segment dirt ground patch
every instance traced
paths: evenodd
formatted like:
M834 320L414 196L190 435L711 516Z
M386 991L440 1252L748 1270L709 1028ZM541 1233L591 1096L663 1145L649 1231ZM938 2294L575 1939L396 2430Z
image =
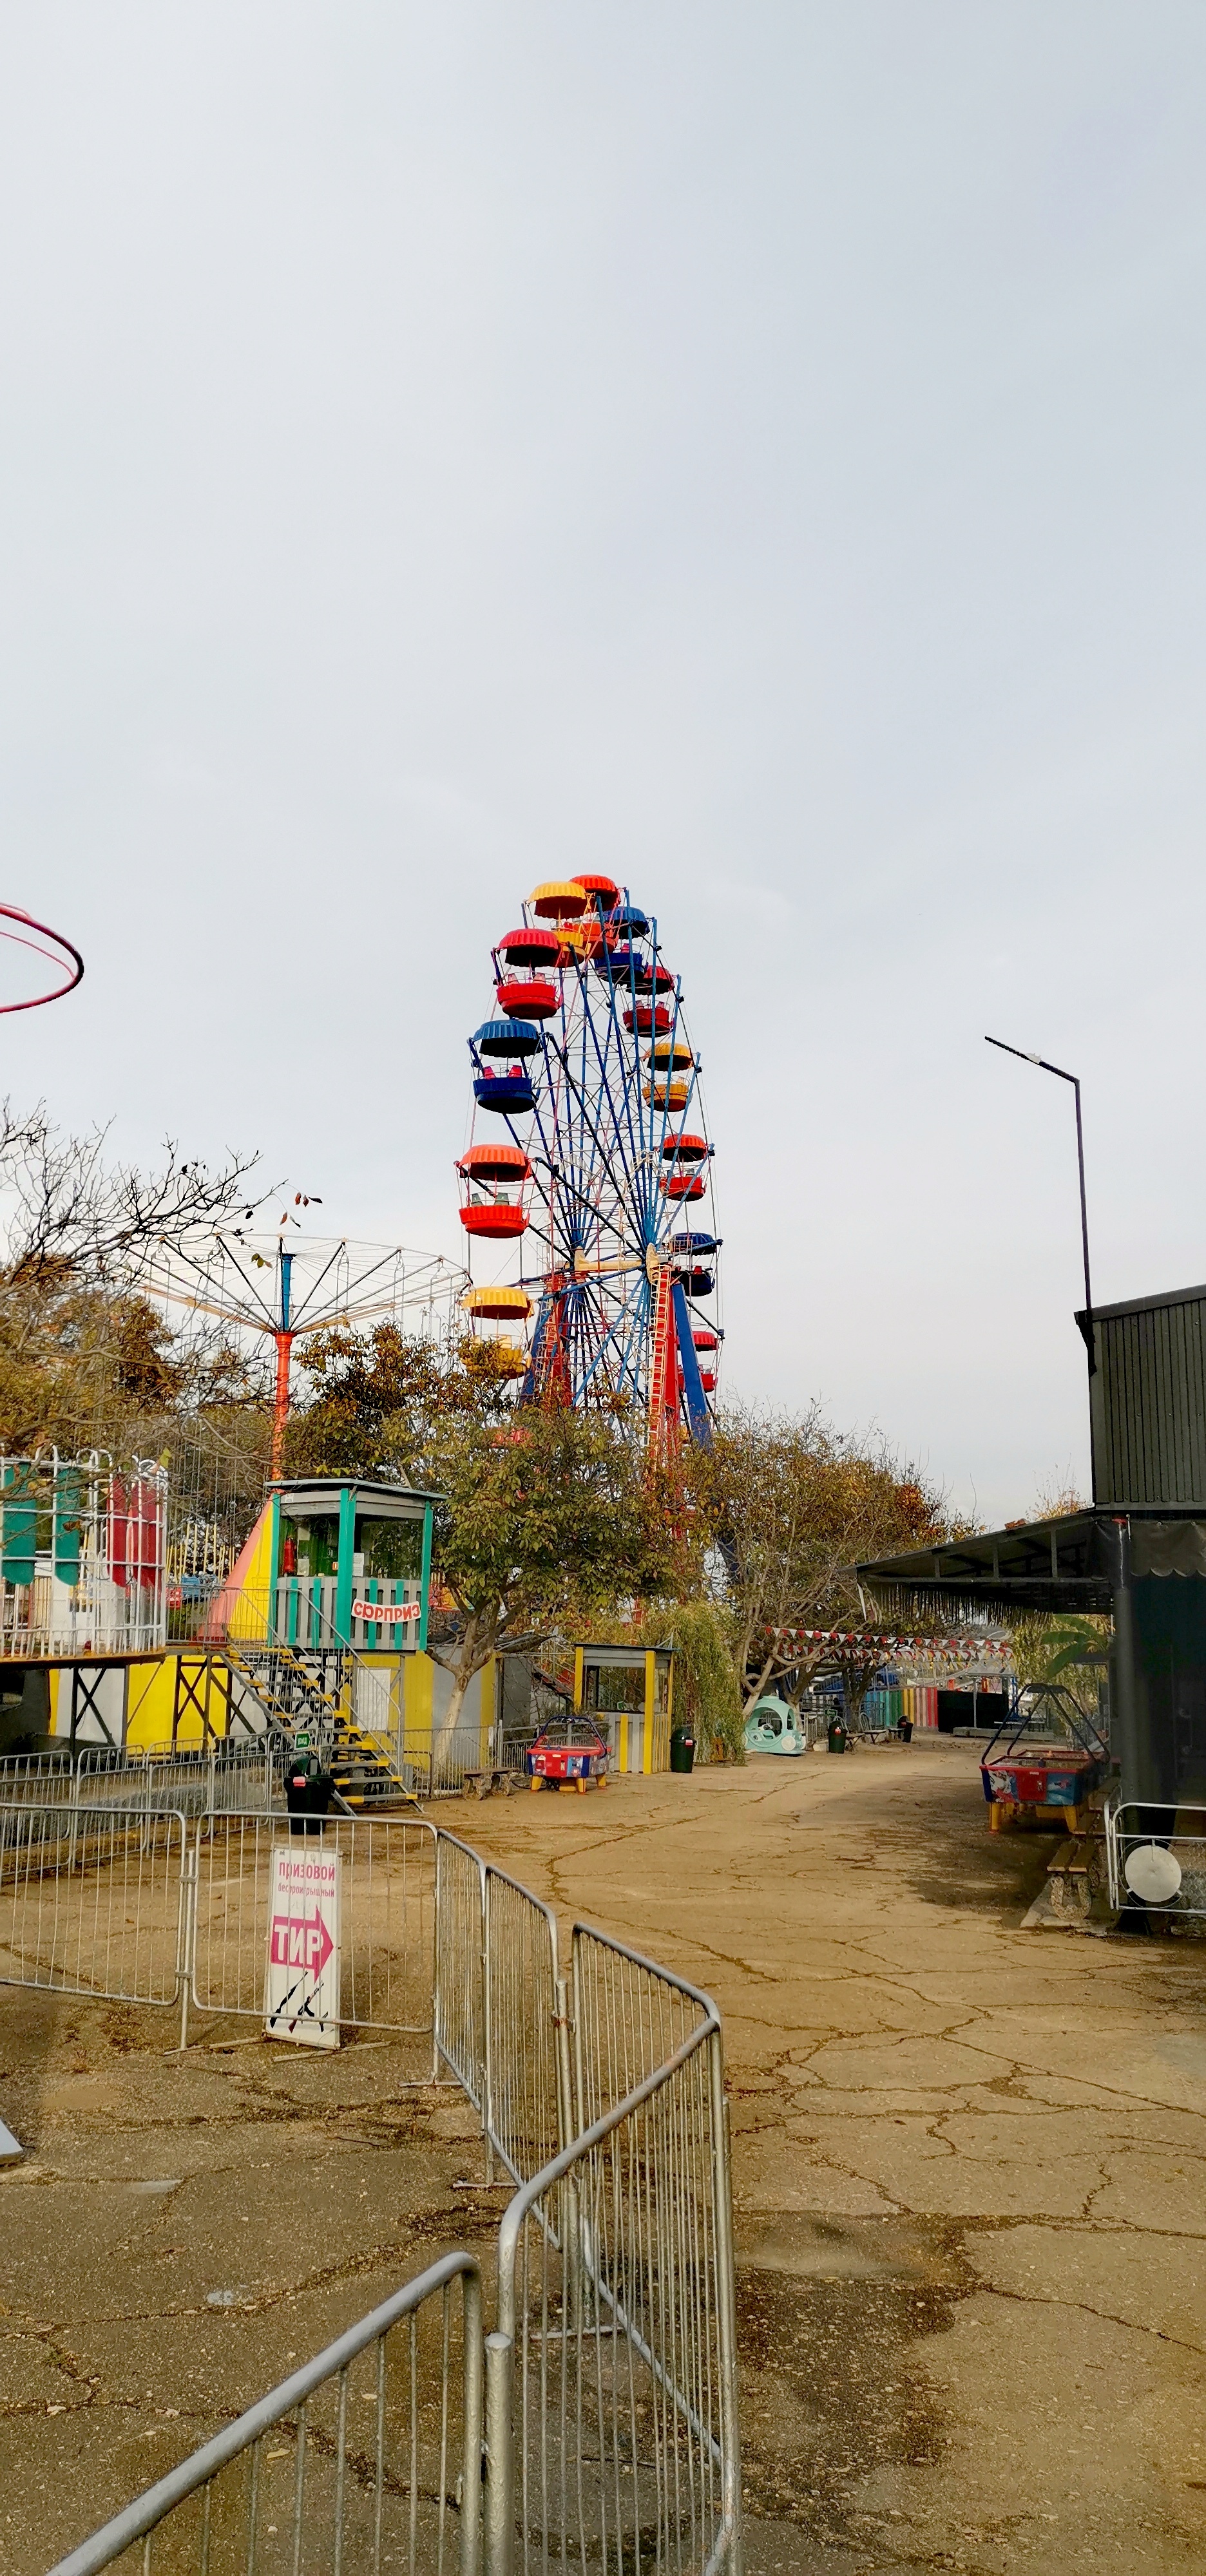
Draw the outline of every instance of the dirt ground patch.
M1196 2576L1206 2555L1206 1948L1020 1930L1051 1844L986 1834L973 1746L914 1746L611 1785L604 1795L449 1804L439 1816L555 1903L563 1926L588 1918L712 1989L724 2011L733 2127L749 2576L940 2568L1082 2576L1122 2561L1139 2576ZM370 2037L322 2059L243 2040L248 2026L210 2024L182 2060L170 2017L0 1989L0 2110L30 2152L0 2176L0 2570L30 2576L444 2245L491 2234L501 2195L453 2189L483 2174L472 2111L454 2093L406 2090L404 2052Z

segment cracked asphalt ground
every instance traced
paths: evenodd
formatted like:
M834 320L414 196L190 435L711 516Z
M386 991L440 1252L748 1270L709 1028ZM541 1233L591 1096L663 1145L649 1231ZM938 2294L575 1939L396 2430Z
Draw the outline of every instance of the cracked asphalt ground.
M184 2057L174 2053L175 2016L0 1988L0 2107L28 2153L0 2172L0 2569L36 2576L116 2509L447 2247L489 2236L502 2195L453 2188L484 2173L476 2117L457 2090L405 2087L415 2067L406 2045L368 2036L330 2055L247 2038L248 2023L207 2023ZM211 2307L210 2291L234 2292L231 2308Z
M570 1919L583 1914L712 1989L725 2015L732 2112L749 2576L942 2568L1079 2576L1122 2562L1139 2576L1179 2576L1206 2563L1206 1946L1020 1930L1052 1847L1048 1839L987 1836L972 1745L913 1747L612 1784L604 1795L448 1804L439 1819L504 1862ZM169 2016L0 1989L0 2110L30 2152L0 2176L0 2569L30 2576L449 2242L489 2239L502 2196L452 2188L483 2173L472 2113L454 2093L406 2090L403 2048L369 2037L325 2058L247 2040L247 2024L207 2024L181 2060ZM215 2287L239 2294L229 2310L206 2304Z
M974 1744L914 1741L913 1746L794 1760L753 1757L744 1770L611 1784L604 1796L491 1800L463 1830L559 1909L592 1919L712 1990L723 2012L732 2107L742 2425L750 2574L943 2568L1079 2576L1124 2564L1132 2576L1200 2576L1206 2561L1206 1945L1021 1930L1055 1838L987 1834Z

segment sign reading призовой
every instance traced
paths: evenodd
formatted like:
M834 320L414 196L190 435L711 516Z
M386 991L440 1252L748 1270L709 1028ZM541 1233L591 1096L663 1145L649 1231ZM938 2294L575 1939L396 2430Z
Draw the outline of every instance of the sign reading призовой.
M337 1852L277 1845L273 1850L266 1993L266 2036L331 2049L339 2045L339 1856Z

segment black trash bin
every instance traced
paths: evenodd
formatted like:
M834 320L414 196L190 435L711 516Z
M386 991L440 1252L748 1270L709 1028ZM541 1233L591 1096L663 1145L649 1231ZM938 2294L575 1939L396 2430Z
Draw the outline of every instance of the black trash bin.
M695 1743L694 1735L684 1727L677 1727L672 1730L670 1741L670 1768L672 1772L689 1773L693 1770Z
M321 1819L328 1814L334 1785L333 1775L326 1769L317 1752L298 1752L285 1765L285 1792L292 1836L321 1834Z

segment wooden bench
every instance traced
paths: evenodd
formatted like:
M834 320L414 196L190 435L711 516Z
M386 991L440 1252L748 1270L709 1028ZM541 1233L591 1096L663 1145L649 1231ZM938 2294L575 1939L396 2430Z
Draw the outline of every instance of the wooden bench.
M509 1797L513 1787L513 1775L505 1768L489 1768L478 1770L466 1770L463 1775L463 1786L466 1793L472 1790L479 1800L487 1798L494 1790Z

